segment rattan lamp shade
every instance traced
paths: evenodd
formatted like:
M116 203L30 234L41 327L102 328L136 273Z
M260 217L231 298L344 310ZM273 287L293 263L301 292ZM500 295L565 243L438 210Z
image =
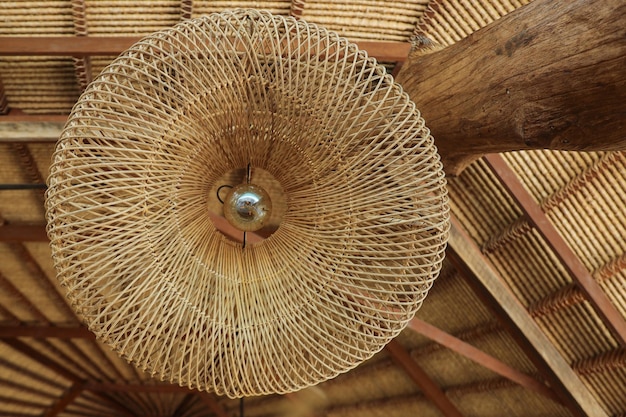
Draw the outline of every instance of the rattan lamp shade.
M441 266L447 231L447 199L442 168L431 137L414 105L382 67L347 41L314 25L257 11L241 10L193 19L145 38L120 56L89 86L74 108L54 154L46 203L48 226L55 266L74 308L98 338L140 368L169 381L234 397L294 391L331 378L372 356L401 331L420 306ZM248 168L262 172L280 186L285 206L271 237L244 245L227 238L216 224L209 201L227 173Z

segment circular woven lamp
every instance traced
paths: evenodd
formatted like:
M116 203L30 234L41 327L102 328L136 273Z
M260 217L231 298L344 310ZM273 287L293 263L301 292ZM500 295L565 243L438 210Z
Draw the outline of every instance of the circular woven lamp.
M293 391L332 378L371 357L404 328L421 304L440 268L447 234L448 211L444 175L431 137L413 103L381 65L338 35L304 22L249 10L240 10L189 20L145 38L116 59L87 89L75 106L58 143L50 173L46 209L54 262L73 307L97 337L139 368L168 381L233 397Z

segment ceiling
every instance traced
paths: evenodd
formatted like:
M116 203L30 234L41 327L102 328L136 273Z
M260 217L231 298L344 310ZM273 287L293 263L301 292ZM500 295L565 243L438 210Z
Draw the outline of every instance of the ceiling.
M447 255L440 275L415 319L390 345L358 367L320 385L290 394L245 398L245 416L481 416L626 416L626 239L626 152L569 152L538 150L489 155L471 164L459 175L447 179L453 221ZM428 38L445 48L529 2L498 0L319 1L315 0L250 2L187 0L132 1L61 0L55 1L7 1L0 10L0 37L26 37L29 42L23 53L0 56L0 182L5 189L0 190L0 416L141 416L164 417L239 416L240 401L157 381L120 358L88 331L73 312L57 281L45 232L44 187L57 135L79 94L128 40L174 24L183 19L237 7L254 7L316 23L376 51L385 66L395 75L404 59L393 56L390 47L407 52L413 34ZM70 51L75 37L91 37L101 41L83 47L94 49L75 58L51 50L53 44Z

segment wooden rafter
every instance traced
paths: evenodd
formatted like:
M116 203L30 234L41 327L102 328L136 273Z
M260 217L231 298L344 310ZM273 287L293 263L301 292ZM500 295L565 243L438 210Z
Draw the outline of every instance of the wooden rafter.
M67 36L65 37L0 37L0 56L103 56L118 55L143 38L136 36L110 37L100 36ZM407 57L411 46L406 42L383 41L355 41L359 48L367 51L369 56L385 62L404 61Z
M9 242L13 243L26 242L49 242L45 225L24 225L6 224L0 226L0 242ZM229 223L228 223L224 217L216 215L211 215L211 218L216 228L229 238L240 243L243 238L243 234ZM252 243L257 243L268 237L272 232L261 231L256 233L247 233L247 242Z
M409 323L409 328L457 353L474 362L514 382L527 389L529 389L554 401L560 402L560 400L552 390L544 384L530 376L511 367L503 362L473 346L417 318L413 318Z
M626 321L615 307L599 285L548 218L523 185L515 173L508 165L501 155L491 154L484 157L487 164L536 229L548 244L569 274L572 279L584 293L587 299L604 324L622 347L626 347Z
M412 358L408 351L396 340L392 340L386 347L386 351L390 354L394 362L404 370L407 374L420 388L424 394L441 412L446 417L463 417L458 409L444 393L441 389Z
M597 177L606 173L616 164L621 163L626 159L626 152L607 152L593 162L579 174L570 179L563 187L540 202L540 206L543 212L548 213L568 198L572 194L585 187ZM532 230L532 226L529 222L527 217L523 215L511 222L496 234L492 236L481 246L481 250L485 253L490 253L515 240L526 234Z
M0 325L0 339L25 337L38 338L47 338L70 339L76 338L81 339L95 339L94 334L84 327L66 327L44 326L28 326L22 325L14 326Z
M41 416L43 417L55 417L60 413L73 401L83 392L84 387L84 383L75 383Z
M568 364L507 286L488 260L483 256L475 242L464 232L459 223L453 216L451 220L451 227L447 255L485 305L493 311L535 365L544 375L550 385L566 407L577 417L589 416L606 417L607 414Z

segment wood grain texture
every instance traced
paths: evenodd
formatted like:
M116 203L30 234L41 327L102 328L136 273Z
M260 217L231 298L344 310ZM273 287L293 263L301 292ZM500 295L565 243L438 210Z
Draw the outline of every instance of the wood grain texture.
M428 55L411 54L397 78L421 111L435 139L448 173L456 174L482 154L526 149L589 150L617 150L626 149L626 38L626 3L613 1L585 0L562 1L536 0L449 47Z

